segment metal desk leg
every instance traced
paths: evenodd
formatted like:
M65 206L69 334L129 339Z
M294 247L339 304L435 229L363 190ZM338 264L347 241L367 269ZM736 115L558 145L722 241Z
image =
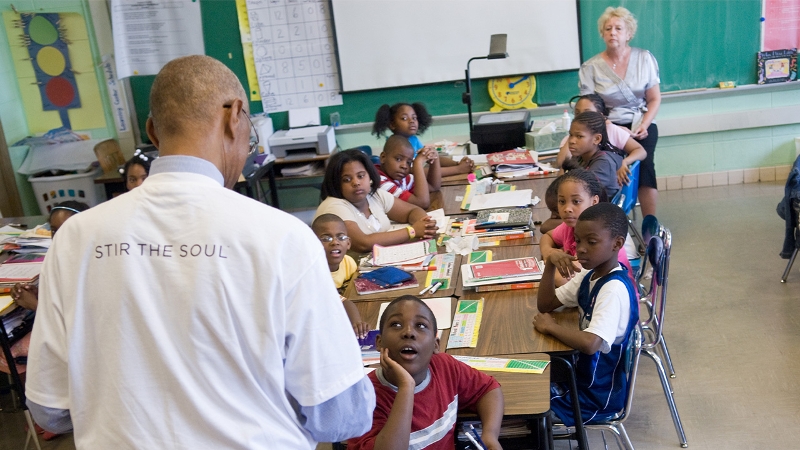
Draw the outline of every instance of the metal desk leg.
M279 209L279 201L276 182L275 175L274 163L270 162L270 167L267 172L269 186L272 202L272 206Z
M563 355L551 354L551 360L553 367L551 370L551 381L555 376L558 381L565 380L568 384L570 391L570 397L573 407L573 414L575 421L575 427L576 439L580 449L585 450L589 449L587 438L583 424L577 390L575 366L573 362L573 354Z

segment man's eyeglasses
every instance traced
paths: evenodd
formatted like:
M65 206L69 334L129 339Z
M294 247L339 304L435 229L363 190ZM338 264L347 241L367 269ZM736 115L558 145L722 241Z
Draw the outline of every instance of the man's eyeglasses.
M334 240L334 236L328 235L321 235L323 236L319 236L320 241L324 243L330 243ZM349 236L343 234L335 235L335 239L339 241L340 242L345 242L349 240Z
M248 155L252 155L258 147L259 141L259 136L256 129L253 124L250 118L248 113L242 109L241 111L244 112L247 119L250 125L252 131L250 139L250 149ZM223 108L231 108L233 105L223 105Z

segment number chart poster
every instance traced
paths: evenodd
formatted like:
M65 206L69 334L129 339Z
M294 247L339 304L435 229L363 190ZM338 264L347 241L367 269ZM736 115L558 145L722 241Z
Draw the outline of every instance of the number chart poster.
M247 5L254 59L264 112L275 112L301 108L328 106L342 104L329 0L247 0Z

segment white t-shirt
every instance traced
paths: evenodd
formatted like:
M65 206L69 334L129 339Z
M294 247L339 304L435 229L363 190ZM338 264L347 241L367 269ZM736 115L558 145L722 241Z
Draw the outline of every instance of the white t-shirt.
M314 448L315 442L299 422L296 407L319 405L349 388L364 377L358 346L331 277L320 242L306 226L292 216L226 189L209 177L194 173L167 172L151 175L141 187L73 217L61 228L46 258L41 277L38 313L33 332L28 370L27 396L39 405L71 411L76 448L233 449Z
M319 206L315 214L314 219L323 214L329 213L337 216L346 221L352 221L356 223L364 234L369 234L390 231L391 227L391 222L387 215L394 204L395 198L388 192L379 188L375 193L367 197L370 212L371 212L370 218L366 218L353 204L346 200L332 197L327 197Z
M601 352L608 353L613 343L619 343L624 339L630 313L630 301L628 291L623 282L616 280L610 280L600 289L594 307L591 322L581 320L580 329L594 334L602 338ZM556 289L556 296L561 303L568 307L579 307L583 318L583 312L578 303L578 294L581 283L590 270L582 270L565 284ZM590 280L589 285L590 293L597 280ZM618 266L615 270L623 270Z

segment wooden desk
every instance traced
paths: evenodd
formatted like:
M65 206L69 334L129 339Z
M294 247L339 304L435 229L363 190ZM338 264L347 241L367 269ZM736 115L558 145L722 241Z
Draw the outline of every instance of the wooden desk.
M455 355L488 356L503 354L545 352L572 351L572 349L551 336L542 335L534 329L532 319L538 313L537 302L538 289L530 289L488 292L479 293L461 288L461 299L484 299L484 307L477 348L452 349L447 352ZM541 257L539 246L519 246L515 247L500 247L493 249L493 260L497 260L532 256ZM553 313L558 323L572 328L578 328L578 308L571 308L565 311ZM459 288L462 282L459 278Z
M453 296L457 288L462 256L456 255L450 286L446 289L439 289L433 294L427 293L421 296L418 294L426 287L425 282L429 272L423 271L413 272L419 284L418 287L404 289L385 292L381 292L363 295L359 295L356 290L354 282L351 282L346 289L344 296L348 299L354 302L364 302L389 301L404 295L414 295L422 298L431 297L446 297Z
M459 175L454 175L446 177L442 177L441 187L442 186L465 185L470 184L467 178L469 174L457 174Z
M27 229L31 229L48 221L48 216L42 215L37 216L13 217L0 218L0 227L13 223L16 224L22 224L27 226Z

